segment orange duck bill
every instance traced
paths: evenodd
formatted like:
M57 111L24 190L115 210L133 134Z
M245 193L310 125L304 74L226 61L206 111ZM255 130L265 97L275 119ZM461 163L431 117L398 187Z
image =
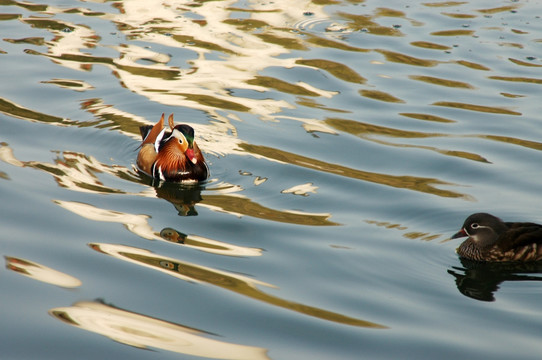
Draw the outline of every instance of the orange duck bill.
M163 181L178 182L201 181L207 179L208 175L208 167L202 154L194 139L194 132L193 128L186 124L174 125L173 115L169 116L168 121L171 131L167 131L164 127L164 113L161 118L154 126L141 126L140 130L143 140L137 159L137 164L140 170L150 176Z

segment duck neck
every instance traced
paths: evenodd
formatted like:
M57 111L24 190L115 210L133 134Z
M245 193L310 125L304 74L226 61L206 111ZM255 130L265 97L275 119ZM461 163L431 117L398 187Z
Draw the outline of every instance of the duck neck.
M484 258L481 249L473 240L469 238L460 245L457 249L457 251L458 255L466 259L482 261Z

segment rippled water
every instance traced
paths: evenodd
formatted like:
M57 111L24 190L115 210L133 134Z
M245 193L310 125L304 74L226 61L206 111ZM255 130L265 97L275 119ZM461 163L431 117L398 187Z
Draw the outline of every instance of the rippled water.
M541 266L483 266L461 262L455 253L458 241L447 241L471 212L488 211L505 219L542 222L541 119L542 52L541 7L538 1L385 2L377 1L76 1L22 2L0 1L0 191L2 198L0 249L6 261L1 276L2 358L94 359L98 358L223 359L385 359L456 358L533 359L541 357ZM154 124L162 113L174 113L176 121L191 124L211 170L210 180L201 186L153 185L134 169L141 124Z

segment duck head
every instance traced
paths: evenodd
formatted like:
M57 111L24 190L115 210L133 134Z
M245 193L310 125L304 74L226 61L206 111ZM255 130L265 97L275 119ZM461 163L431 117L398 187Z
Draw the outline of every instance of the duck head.
M507 230L506 224L500 219L488 213L476 213L469 216L465 221L460 231L459 231L451 237L452 239L464 237L469 237L478 247L482 248L496 244L501 234Z
M179 143L180 147L179 149L184 152L186 156L193 164L197 164L198 160L195 151L194 132L193 128L186 124L176 125L173 129L171 137L176 138Z

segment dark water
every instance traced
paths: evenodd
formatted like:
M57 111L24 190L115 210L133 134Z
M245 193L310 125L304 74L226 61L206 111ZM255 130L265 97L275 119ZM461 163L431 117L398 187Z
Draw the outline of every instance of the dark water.
M542 124L540 99L542 80L542 6L538 1L407 2L399 1L122 1L80 1L20 2L0 1L0 191L2 198L0 249L3 256L0 345L2 359L94 359L98 358L163 359L458 359L539 359L542 355L542 269L538 266L483 266L461 262L455 254L458 241L447 241L471 212L488 211L507 220L542 221ZM153 186L134 169L140 125L156 123L161 113L174 113L177 122L190 123L210 165L211 177L203 186Z

